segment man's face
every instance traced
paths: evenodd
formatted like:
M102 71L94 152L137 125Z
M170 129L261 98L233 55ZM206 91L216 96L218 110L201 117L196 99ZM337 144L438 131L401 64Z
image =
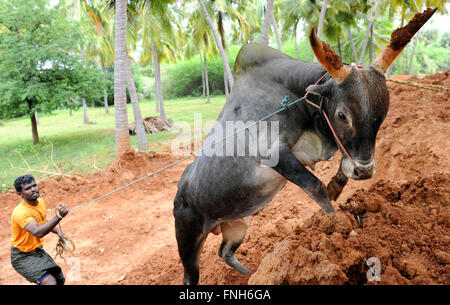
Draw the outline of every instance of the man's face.
M31 181L33 182L22 184L22 191L17 193L27 202L33 202L37 200L40 196L40 194L37 185L35 181Z

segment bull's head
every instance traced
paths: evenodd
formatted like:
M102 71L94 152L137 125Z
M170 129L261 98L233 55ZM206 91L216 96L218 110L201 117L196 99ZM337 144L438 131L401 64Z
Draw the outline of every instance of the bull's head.
M341 164L342 171L348 178L359 179L369 179L375 172L374 153L376 136L380 126L387 114L389 105L389 95L384 74L394 60L415 34L437 10L429 8L422 13L416 14L412 20L405 26L396 30L392 33L390 43L381 53L371 65L361 69L354 66L344 65L338 55L324 42L317 37L313 27L310 32L309 38L312 48L318 60L332 78L322 85L313 85L308 87L306 91L313 94L317 94L328 98L327 112L330 120L340 140L354 162L344 155Z

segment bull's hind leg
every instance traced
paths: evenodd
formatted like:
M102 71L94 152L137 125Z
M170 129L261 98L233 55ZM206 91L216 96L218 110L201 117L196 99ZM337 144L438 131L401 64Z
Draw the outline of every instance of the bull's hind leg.
M184 273L183 284L188 285L194 285L198 284L199 278L199 266L198 262L201 251L208 232L204 232L204 220L202 216L195 213L188 207L181 204L177 206L177 203L174 208L175 224L176 236L179 254L184 268Z
M223 239L222 243L219 250L219 256L230 266L234 268L241 273L245 275L248 275L252 273L252 271L248 269L239 262L235 256L235 252L242 242L244 238L251 221L251 216L225 222L220 225L222 233Z

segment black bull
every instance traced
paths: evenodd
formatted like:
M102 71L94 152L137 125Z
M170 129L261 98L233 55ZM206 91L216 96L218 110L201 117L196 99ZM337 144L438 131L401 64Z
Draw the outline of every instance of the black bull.
M384 72L418 29L410 30L410 36L400 47L392 34L391 42L372 65L361 69L354 66L343 65L339 57L326 44L316 37L314 30L310 32L311 45L320 64L300 61L268 47L256 44L248 44L241 49L237 57L234 70L236 80L231 94L217 120L218 126L225 130L227 122L252 122L279 109L281 101L288 95L293 101L309 92L309 99L317 104L323 101L323 108L328 116L335 131L352 160L343 154L339 171L327 187L305 167L313 168L318 161L330 159L338 149L335 138L318 109L303 101L270 118L268 125L278 127L277 133L258 132L256 137L247 131L246 136L231 138L237 146L244 146L244 154L237 154L234 146L231 157L224 144L215 146L214 153L198 156L195 161L186 168L178 185L178 190L174 203L174 212L178 249L184 268L184 284L197 284L199 277L198 261L203 243L210 232L217 234L222 233L223 239L218 255L229 265L244 274L252 273L236 259L235 252L243 240L253 214L261 210L283 187L288 180L302 188L327 214L336 212L329 200L335 200L349 179L366 179L371 177L375 171L374 148L377 132L387 113L389 104L389 96L385 81ZM205 140L204 147L229 134L219 132L220 128L214 128ZM267 148L263 155L259 150L254 154L248 154L252 146L260 147L261 141ZM320 84L312 85L326 72L330 73ZM422 24L435 12L428 10L418 16L427 15ZM276 156L276 162L268 165L267 159ZM404 29L408 29L416 17Z

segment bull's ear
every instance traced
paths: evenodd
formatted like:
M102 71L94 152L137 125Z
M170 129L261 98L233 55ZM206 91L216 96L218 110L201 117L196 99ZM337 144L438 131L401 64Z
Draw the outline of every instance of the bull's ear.
M424 12L416 14L410 22L405 26L397 29L392 33L389 45L385 48L371 65L371 67L384 74L395 59L401 52L415 34L431 17L438 8L430 9L432 8L427 8Z
M309 38L311 46L316 57L321 64L337 83L340 83L345 80L352 71L350 67L344 66L339 56L333 51L329 45L316 36L315 27L312 27L309 34Z
M306 93L322 96L328 97L331 87L325 84L323 85L309 85L306 89Z

